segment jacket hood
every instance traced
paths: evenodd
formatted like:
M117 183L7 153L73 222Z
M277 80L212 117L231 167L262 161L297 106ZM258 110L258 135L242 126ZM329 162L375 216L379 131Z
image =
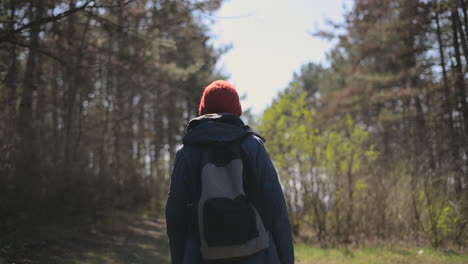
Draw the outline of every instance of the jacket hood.
M219 114L208 114L200 116L191 120L188 125L186 130L186 134L183 139L183 144L210 143L215 143L230 142L236 140L253 133L250 127L245 125L239 117L230 113L223 113Z

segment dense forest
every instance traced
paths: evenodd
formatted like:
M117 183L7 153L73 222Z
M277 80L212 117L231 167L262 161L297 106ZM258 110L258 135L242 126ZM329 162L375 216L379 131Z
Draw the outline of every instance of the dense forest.
M223 50L216 49L210 44L208 32L209 15L220 7L221 1L122 0L66 1L37 0L31 1L5 0L0 3L0 214L0 231L11 232L34 223L48 222L54 219L86 215L97 217L112 209L132 209L150 205L156 209L165 203L172 159L187 121L196 114L200 95L207 83L217 78L215 65Z
M281 178L296 238L317 243L323 246L402 243L465 248L468 241L468 105L467 101L468 57L468 0L354 0L342 23L315 33L313 37L332 39L337 43L328 54L328 62L324 65L309 63L292 76L291 84L282 91L253 125L267 140L266 145ZM210 41L209 25L212 13L220 8L222 0L3 0L0 6L0 234L57 220L82 216L98 218L113 210L132 210L143 207L159 210L165 205L172 161L188 120L195 117L203 87L214 80L224 78L215 67L226 48L214 48Z
M267 146L282 179L296 236L312 229L314 233L309 238L323 245L408 242L414 245L453 246L465 247L468 239L468 107L466 94L468 71L468 2L464 0L419 1L415 0L355 0L352 10L347 11L343 24L331 24L331 30L316 31L316 36L337 40L337 45L329 52L326 66L310 63L303 66L300 72L294 74L291 84L274 101L260 119L259 130L267 139Z

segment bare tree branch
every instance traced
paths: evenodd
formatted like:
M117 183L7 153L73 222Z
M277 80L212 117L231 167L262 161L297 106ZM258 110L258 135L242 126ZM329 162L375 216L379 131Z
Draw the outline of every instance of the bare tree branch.
M32 21L24 25L23 25L12 31L10 30L6 30L0 31L0 43L6 41L12 43L7 40L14 35L34 26L40 25L48 23L57 21L87 8L120 8L125 6L137 0L129 0L121 4L117 5L98 5L92 0L87 1L79 7L69 9L59 14L43 18L38 20ZM89 4L94 3L94 6Z
M6 41L10 42L9 39L13 37L13 35L14 35L21 32L26 29L31 28L31 27L57 21L63 18L73 14L77 12L86 8L92 1L86 1L82 6L75 8L69 9L59 14L47 17L41 18L42 19L32 21L12 31L7 30L0 33L0 43Z
M46 49L45 49L41 47L34 48L34 50L35 50L40 53L55 60L61 64L66 67L69 67L68 63L67 63L61 58L58 55L54 54ZM31 49L33 49L33 47L29 44L21 41L9 38L5 40L6 42L19 46Z
M90 8L120 8L125 6L131 3L137 1L135 0L129 0L121 4L115 5L95 5L97 4L87 7Z

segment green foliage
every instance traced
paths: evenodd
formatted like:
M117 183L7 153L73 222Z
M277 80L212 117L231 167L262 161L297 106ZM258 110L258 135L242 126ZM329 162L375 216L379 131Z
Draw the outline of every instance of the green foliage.
M302 66L299 73L294 73L292 79L291 83L289 86L290 89L294 89L293 87L297 87L295 89L299 89L302 92L307 92L308 95L312 97L317 95L317 93L320 93L320 86L319 82L323 77L324 68L321 65L313 63L307 63Z
M448 205L448 202L435 196L431 192L428 196L425 192L420 192L419 199L422 204L422 213L424 230L427 236L431 238L431 242L434 247L439 247L441 244L453 230L454 224L456 224L456 218L455 213L452 207Z
M468 128L468 106L466 102L466 75L463 71L467 66L468 15L466 1L455 1L449 0L429 1L398 0L394 1L376 0L372 1L354 1L353 7L348 11L342 24L332 24L332 32L318 32L319 36L336 36L337 44L327 55L329 65L318 70L308 64L303 66L301 73L293 75L293 79L314 84L314 91L320 91L309 99L315 112L316 122L320 127L322 146L319 157L321 173L333 178L333 185L325 187L335 191L331 198L335 215L329 213L328 223L334 220L335 238L352 229L356 229L355 235L387 241L404 240L423 241L434 246L445 246L453 242L462 248L467 240L467 214L466 183L468 140L465 132ZM345 219L347 223L343 231L341 227Z
M337 36L337 45L327 54L328 62L326 67L312 63L305 64L292 78L292 82L264 113L260 127L268 140L267 145L283 179L286 195L294 217L312 219L314 234L322 246L334 243L367 241L394 241L398 240L422 242L436 247L456 244L463 248L467 240L467 193L466 181L468 142L465 132L468 128L468 107L466 103L466 76L463 71L467 66L468 13L465 1L449 1L378 0L374 1L354 1L353 7L346 13L343 25L333 24L333 32L317 33L323 36ZM308 124L303 111L310 111L313 117ZM306 137L303 131L308 131L313 141ZM307 92L305 101L300 96Z
M354 120L348 115L347 115L344 126L345 126L344 131L330 130L327 136L325 148L325 157L322 162L322 166L335 174L343 174L349 171L353 174L359 172L366 161L372 162L377 158L378 153L372 145L368 147L366 144L369 136L368 132L362 128L356 125Z
M291 215L293 216L293 225L301 223L304 218L313 211L315 221L321 222L318 226L322 233L326 231L326 219L350 206L349 195L357 191L360 199L364 200L368 186L363 179L358 180L354 186L347 186L345 177L363 172L378 156L373 146L369 146L368 141L369 134L366 130L356 124L352 117L348 116L334 127L321 127L317 119L310 96L296 83L283 92L263 114L259 128L259 132L268 139L267 147L283 181ZM326 210L331 204L335 207L334 211ZM305 204L301 205L298 201L310 202L314 205ZM334 223L338 226L343 223Z
M311 159L320 138L318 134L318 129L315 125L315 121L314 112L308 107L307 100L307 92L299 93L296 85L292 90L285 93L266 110L262 118L259 128L259 132L267 138L271 142L268 146L278 169L287 173L291 168L291 161L298 158L303 161Z
M360 180L356 181L355 186L356 191L361 191L365 190L369 187L367 183L366 183L364 179L358 179Z

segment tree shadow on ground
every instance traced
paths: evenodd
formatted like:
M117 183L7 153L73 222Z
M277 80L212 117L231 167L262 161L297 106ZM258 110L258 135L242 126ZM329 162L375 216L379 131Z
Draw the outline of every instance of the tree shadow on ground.
M65 264L98 263L102 264L109 263L136 263L147 264L151 263L170 264L169 247L165 232L165 223L161 220L146 218L148 219L140 219L133 223L123 228L115 230L78 232L63 232L59 234L44 234L39 238L35 238L7 241L0 241L0 264L9 263L50 263Z

